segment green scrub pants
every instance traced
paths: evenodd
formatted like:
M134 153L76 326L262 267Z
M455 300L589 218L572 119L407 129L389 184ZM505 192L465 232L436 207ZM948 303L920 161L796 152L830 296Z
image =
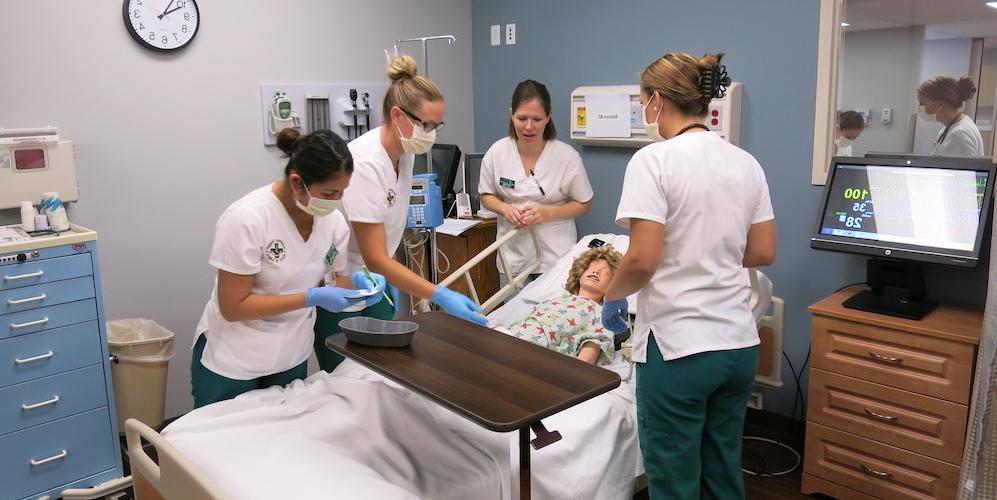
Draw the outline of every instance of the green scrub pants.
M679 499L687 500L706 499L734 500L745 498L741 461L742 436L747 402L754 381L758 356L758 347L701 353L665 362L651 332L649 337L646 362L637 366L637 397L638 437L647 475L650 498L654 500Z
M285 386L296 380L305 378L307 374L307 361L283 372L247 380L241 380L231 379L218 374L205 367L200 361L207 341L207 334L202 334L198 339L192 351L191 368L192 395L194 400L194 409L216 402L231 399L245 392L277 385Z
M358 312L349 312L333 313L319 307L316 308L317 316L314 328L314 351L320 367L324 371L331 373L345 358L336 352L326 347L325 341L329 336L342 332L339 323L342 319L357 316L371 317L383 320L392 320L394 316L394 308L385 301L381 301Z

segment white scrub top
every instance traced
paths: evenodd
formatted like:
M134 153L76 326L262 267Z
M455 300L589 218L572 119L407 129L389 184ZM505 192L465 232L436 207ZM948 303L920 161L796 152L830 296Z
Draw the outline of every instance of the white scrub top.
M264 295L283 295L302 292L319 284L322 280L344 274L347 266L346 250L350 229L343 215L338 211L323 217L316 217L310 237L305 241L281 202L272 191L270 184L249 193L229 206L218 220L209 262L214 268L239 275L254 275L252 293ZM307 360L313 348L315 308L303 308L264 319L233 322L226 321L220 312L216 278L215 286L197 327L195 339L202 334L208 335L208 341L201 357L202 364L215 373L235 380L247 380L288 370Z
M572 200L583 203L590 201L593 196L593 191L580 157L574 149L559 140L548 140L536 163L533 177L526 173L515 142L510 136L493 143L482 159L478 193L496 195L505 202L520 208L534 204L555 205ZM549 221L534 227L538 234L542 252L542 263L537 273L547 272L558 259L570 250L577 241L577 232L574 219ZM535 253L530 235L524 232L506 243L501 250L510 266L513 273L518 274L533 258ZM502 217L498 217L497 234L499 238L516 227Z
M984 156L985 152L981 133L972 119L968 115L964 115L949 127L947 133L944 129L940 131L931 152L933 154L955 156Z
M386 236L386 250L389 257L394 255L401 241L406 226L414 160L414 154L404 154L400 157L397 175L391 161L380 140L381 126L371 130L348 144L354 163L354 170L349 187L345 191L342 200L342 208L350 222L384 224ZM364 265L361 253L355 235L351 235L349 242L349 271L359 270Z
M852 145L850 144L847 146L842 148L840 147L838 148L836 154L835 152L835 156L844 156L851 157L852 155Z
M637 313L632 354L635 361L646 362L647 340L652 330L664 360L671 360L702 352L745 348L759 344L755 321L749 309L750 284L742 263L749 225L774 219L764 172L752 156L713 133L698 132L683 134L672 139L647 146L637 152L628 164L616 222L628 229L633 218L654 221L665 225L662 257L649 283L637 295Z

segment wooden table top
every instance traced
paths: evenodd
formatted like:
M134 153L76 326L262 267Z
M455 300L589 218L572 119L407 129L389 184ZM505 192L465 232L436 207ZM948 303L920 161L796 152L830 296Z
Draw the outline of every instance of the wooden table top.
M441 312L430 312L402 319L421 325L410 346L399 348L372 347L349 342L344 333L336 334L326 340L327 347L442 405L489 430L503 432L517 430L617 387L621 384L620 376L616 373L490 329L458 319Z

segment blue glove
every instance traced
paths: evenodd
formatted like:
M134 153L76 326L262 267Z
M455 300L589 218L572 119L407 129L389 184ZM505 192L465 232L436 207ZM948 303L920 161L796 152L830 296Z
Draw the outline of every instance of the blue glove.
M305 301L306 307L321 307L331 312L338 313L357 304L362 303L376 297L379 298L379 294L372 297L353 297L357 294L356 290L331 286L309 288L306 292Z
M431 302L438 305L447 313L458 318L487 327L487 319L480 314L480 306L475 303L469 298L461 294L443 286L437 286L435 289L431 298Z
M399 289L391 285L387 285L386 288L391 300L391 304L394 312L397 312L399 309Z
M628 304L626 299L621 299L617 300L604 300L602 310L601 320L604 327L616 333L624 333L627 329L626 319L628 314Z
M384 290L387 286L386 278L382 275L371 272L370 276L374 278L374 283L369 279L366 272L362 270L352 272L350 278L353 285L357 290L366 289L370 289L379 293Z

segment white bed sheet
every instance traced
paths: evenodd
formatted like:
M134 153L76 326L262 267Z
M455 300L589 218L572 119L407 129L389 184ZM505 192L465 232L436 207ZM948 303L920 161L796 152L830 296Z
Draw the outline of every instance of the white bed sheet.
M284 388L275 387L245 393L239 397L192 411L166 428L161 434L195 465L234 498L249 499L340 497L390 499L518 499L518 456L517 433L492 433L347 359L332 375L322 372ZM531 454L532 490L534 498L631 499L636 469L640 470L633 385L626 382L617 389L544 420L547 429L560 431L564 439ZM630 366L619 357L614 369L626 373Z

